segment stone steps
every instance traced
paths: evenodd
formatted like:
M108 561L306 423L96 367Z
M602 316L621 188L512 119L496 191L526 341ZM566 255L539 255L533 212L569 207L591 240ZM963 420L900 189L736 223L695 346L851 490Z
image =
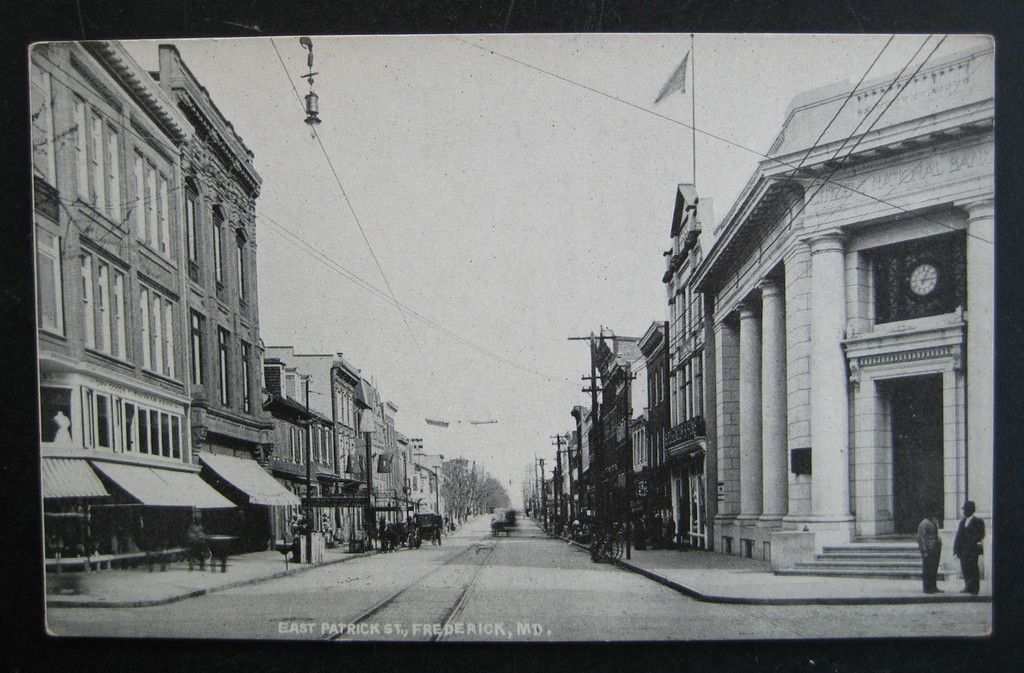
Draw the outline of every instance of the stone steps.
M911 560L873 559L866 560L858 559L849 560L825 559L818 557L814 562L797 562L796 567L825 568L867 568L890 569L915 569L920 570L921 566L920 558L915 561Z
M800 568L774 571L776 575L785 576L807 576L861 578L886 579L921 579L920 568L916 571L896 569L845 569L833 569L825 567L815 567L813 568ZM938 581L944 581L948 576L941 571L937 575Z
M816 559L829 561L832 560L875 560L882 561L889 560L912 561L920 562L922 556L917 552L866 552L853 551L849 552L833 552L817 554Z
M903 541L884 542L870 541L823 547L822 552L815 555L815 561L797 562L794 568L775 571L780 575L798 575L809 576L898 579L921 579L921 557L915 542ZM940 571L937 576L940 581L946 579L946 574Z

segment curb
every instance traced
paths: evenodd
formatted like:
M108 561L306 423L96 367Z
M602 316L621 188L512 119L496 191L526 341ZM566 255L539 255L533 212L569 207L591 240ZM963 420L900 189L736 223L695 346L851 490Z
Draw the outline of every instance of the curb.
M300 565L296 568L276 572L269 575L261 576L217 586L193 590L160 598L130 601L102 601L98 600L72 601L61 599L47 599L46 608L127 608L159 606L222 591L298 574L315 569L338 564L380 553L377 549L313 565Z
M622 569L638 574L696 600L707 603L749 605L885 605L955 603L967 603L992 602L992 596L975 596L951 593L942 597L910 596L833 597L807 598L763 598L744 596L727 596L705 593L627 561L611 559L612 564ZM552 538L564 541L582 550L589 552L589 548L574 541L558 537L539 526L544 533Z

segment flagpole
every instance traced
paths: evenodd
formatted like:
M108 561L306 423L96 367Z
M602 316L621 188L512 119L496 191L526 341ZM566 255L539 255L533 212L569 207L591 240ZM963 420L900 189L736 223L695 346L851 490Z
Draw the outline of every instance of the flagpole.
M695 82L695 61L694 34L691 32L691 45L690 56L692 71L691 84L691 131L692 153L692 183L696 189L696 140L695 107L696 91Z

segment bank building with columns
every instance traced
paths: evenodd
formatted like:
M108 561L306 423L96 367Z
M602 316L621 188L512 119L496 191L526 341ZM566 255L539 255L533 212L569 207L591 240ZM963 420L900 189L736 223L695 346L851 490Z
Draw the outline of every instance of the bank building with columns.
M938 517L944 544L941 570L955 578L952 539L964 500L972 499L988 525L983 572L990 576L992 534L994 226L993 189L993 49L985 46L926 63L922 69L865 82L851 94L850 82L797 96L771 149L715 232L715 241L690 281L704 294L707 311L706 404L713 407L707 432L717 459L717 513L714 520L715 550L770 561L775 572L892 577L913 571L913 537L923 517Z

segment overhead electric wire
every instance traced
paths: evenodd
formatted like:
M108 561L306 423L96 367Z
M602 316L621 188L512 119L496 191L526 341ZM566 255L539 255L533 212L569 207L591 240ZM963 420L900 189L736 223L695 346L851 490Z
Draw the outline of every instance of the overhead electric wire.
M317 261L381 299L443 333L460 343L487 357L494 359L506 365L551 381L564 381L569 379L552 375L519 363L485 348L467 339L448 327L400 302L339 263L314 246L295 234L289 229L269 216L264 211L259 211L256 216L262 218L289 243L313 256Z
M897 83L933 35L928 35L896 76L851 133L846 136L836 151L825 163L833 162L845 146L857 133L862 123L867 120L882 101L887 93L895 88L896 93L860 136L857 141L842 158L839 163L831 172L828 177L821 179L821 183L811 196L805 199L795 214L790 217L791 225L824 186L830 182L830 178L843 167L846 161L881 119L906 87L896 87ZM907 81L912 82L949 35L945 35L935 46L921 62ZM677 335L676 339L670 339L667 347L672 350L685 336ZM773 232L786 216L784 214L775 225L768 228L768 232ZM759 247L767 240L768 234L757 242ZM984 241L988 241L980 237L974 237Z
M426 356L400 305L386 274L356 212L340 178L332 160L315 127L311 125L312 133L319 146L351 214L374 261L388 291L395 302L410 338L419 352L422 359L426 362ZM275 52L287 79L295 95L300 108L304 112L303 100L296 87L273 38L269 38Z
M746 151L785 167L800 170L793 164L696 126L663 114L615 95L576 81L561 75L487 47L456 37L452 37L456 41L507 60L559 80L664 120L684 127L711 138ZM856 194L909 214L914 214L930 222L951 230L956 230L947 224L929 217L925 214L916 213L889 201L837 182L832 183ZM992 241L968 233L968 235L993 245Z

